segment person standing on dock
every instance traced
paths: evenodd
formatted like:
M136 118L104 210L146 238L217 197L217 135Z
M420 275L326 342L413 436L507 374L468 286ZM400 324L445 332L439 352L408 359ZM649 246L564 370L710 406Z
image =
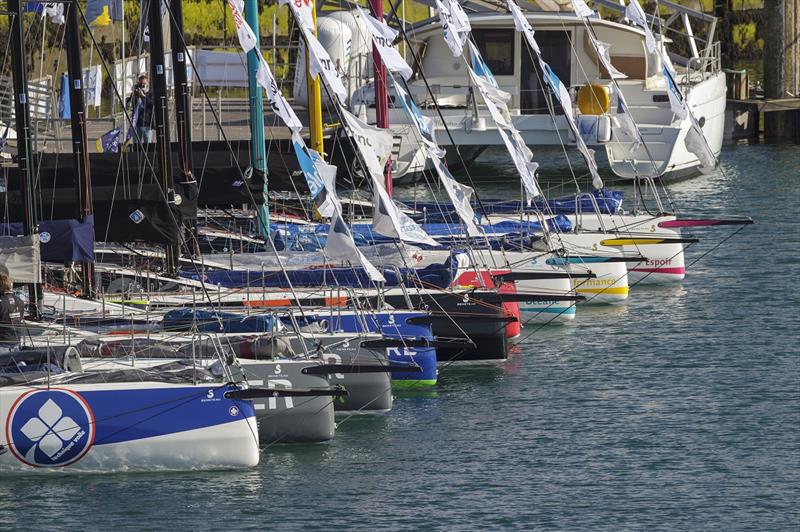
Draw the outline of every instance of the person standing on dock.
M154 142L153 115L153 104L152 97L149 87L149 78L147 74L143 73L139 75L137 83L129 99L130 108L132 109L132 121L137 131L138 142L145 144Z

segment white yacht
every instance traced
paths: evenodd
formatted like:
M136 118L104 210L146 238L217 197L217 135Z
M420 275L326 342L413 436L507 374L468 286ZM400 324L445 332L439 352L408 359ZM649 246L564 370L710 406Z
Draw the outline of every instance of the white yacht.
M585 19L574 14L569 0L537 0L520 3L536 34L543 56L571 93L575 115L586 144L595 149L598 163L623 179L646 175L674 178L698 173L699 161L683 144L690 120L678 120L671 111L660 59L647 53L643 31L624 20L624 6L609 0L595 0L593 5L619 12L619 22L596 17ZM488 147L503 143L480 96L475 96L463 58L454 59L444 41L438 15L432 10L432 18L404 29L413 46L399 45L415 72L408 88L422 109L435 121L438 141L449 148L458 144L461 157L470 163ZM548 91L542 86L538 65L501 2L470 0L461 3L469 15L474 41L501 88L512 95L509 105L513 123L531 148L575 143L557 103L555 119L550 115ZM722 142L726 96L725 76L720 67L718 42L714 42L715 17L663 0L658 4L670 13L666 19L651 18L658 46L674 65L680 86L715 155L719 153ZM374 98L371 80L371 40L357 13L342 11L320 16L320 38L346 77L353 110L374 123ZM394 138L395 179L410 179L424 168L424 157L418 153L419 141L409 134L408 119L400 106L389 111ZM644 142L635 142L623 132L617 118L617 91L623 92L632 117L638 125ZM610 45L611 64L627 78L612 80L598 58L589 36ZM688 58L675 52L688 49ZM303 94L295 94L302 102Z

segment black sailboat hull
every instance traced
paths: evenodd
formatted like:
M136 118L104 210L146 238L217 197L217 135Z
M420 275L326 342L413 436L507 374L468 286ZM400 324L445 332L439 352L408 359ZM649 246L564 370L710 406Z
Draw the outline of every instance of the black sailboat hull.
M503 360L508 357L508 345L506 326L513 318L506 315L501 306L497 304L495 295L489 292L484 293L476 291L465 301L462 294L444 292L432 294L409 294L413 308L432 311L429 317L411 318L411 320L426 320L431 323L434 336L438 338L447 338L468 339L475 345L471 347L460 345L453 347L437 346L436 353L438 362L467 361L492 361ZM385 301L396 308L408 308L408 303L403 295L387 295Z

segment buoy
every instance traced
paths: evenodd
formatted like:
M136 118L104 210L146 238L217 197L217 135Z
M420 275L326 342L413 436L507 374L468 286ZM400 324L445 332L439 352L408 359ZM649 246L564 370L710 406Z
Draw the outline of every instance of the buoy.
M585 115L602 115L609 111L610 103L610 92L608 86L593 84L588 84L581 87L578 92L578 107L581 113Z

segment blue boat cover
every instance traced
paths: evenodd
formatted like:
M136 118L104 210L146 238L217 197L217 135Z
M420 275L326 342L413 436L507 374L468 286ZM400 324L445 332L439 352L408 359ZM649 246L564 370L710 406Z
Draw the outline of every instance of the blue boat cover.
M197 330L201 332L234 333L254 333L258 332L265 333L273 331L275 323L273 317L267 314L258 314L246 315L227 312L204 310L194 310L187 308L170 310L163 316L162 326L165 330L176 331L186 330L196 326Z
M519 200L483 199L479 202L473 200L472 205L478 217L496 214L510 214L522 212L543 212L557 214L575 214L576 210L586 213L592 213L596 211L595 202L601 213L608 214L616 214L621 208L625 192L604 189L591 192L594 201L585 194L581 197L579 205L574 195L544 201L540 200L534 201L530 206ZM418 211L425 210L424 214L417 214L411 217L420 222L458 222L458 218L451 203L423 202L416 201L408 205Z
M39 222L39 228L41 257L42 261L59 262L94 262L94 221L93 216L86 216L83 223L75 219L57 220L43 220ZM5 223L0 225L0 234L19 236L23 234L23 223Z

